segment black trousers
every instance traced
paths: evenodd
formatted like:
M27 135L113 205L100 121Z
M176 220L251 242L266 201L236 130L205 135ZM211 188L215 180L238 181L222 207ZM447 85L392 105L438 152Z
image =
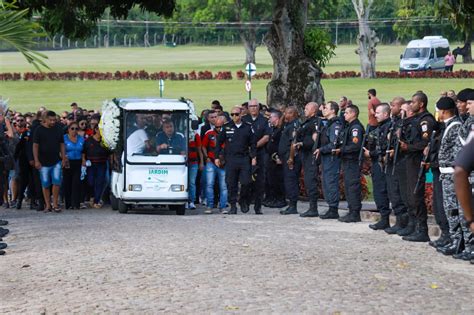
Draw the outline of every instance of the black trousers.
M406 157L406 184L407 194L408 208L408 212L410 216L415 218L419 223L426 224L427 220L427 209L424 201L425 185L425 181L426 177L424 172L420 182L418 191L414 193L417 181L417 176L421 166L421 162L422 158L421 155L411 155Z
M392 176L393 163L389 165L387 175L386 173L388 195L390 203L395 215L399 215L407 213L407 207L406 203L407 201L405 184L406 182L406 160L402 160L396 163L395 169Z
M23 200L26 189L28 188L30 197L35 196L36 196L34 181L33 171L33 167L29 165L28 161L23 161L19 160L19 185L18 198L19 200Z
M82 188L81 179L80 181L82 162L81 160L70 160L70 167L63 169L63 190L65 202L65 208L67 209L71 207L75 208L79 208Z
M431 168L433 176L433 200L432 204L433 206L433 210L436 222L439 226L442 232L449 233L449 226L444 208L443 201L443 194L442 185L440 179L440 173L439 168Z
M391 214L390 204L388 196L387 183L386 175L383 170L377 159L372 159L372 176L374 200L376 204L377 209L380 213L382 217L387 217Z
M348 207L351 212L360 212L362 205L361 201L362 197L361 173L358 160L342 159L342 169L344 173L344 186L345 196L348 203Z
M310 202L317 203L319 196L318 184L319 172L319 164L315 160L312 152L304 152L302 155L302 162L304 173L304 182L306 191L309 198Z
M226 174L226 182L228 190L229 196L229 203L232 205L237 203L238 198L239 182L241 187L239 202L241 203L250 204L250 192L249 185L251 181L251 166L250 157L233 157L226 160L225 168Z
M300 155L295 155L293 169L289 169L287 162L288 158L283 160L283 172L284 180L285 194L288 200L293 203L296 203L298 200L300 189L299 180L301 172L302 165Z
M260 153L257 156L257 168L255 181L251 180L249 186L250 191L252 199L253 200L255 200L255 204L261 204L265 190L265 158L264 154Z
M266 198L269 200L285 200L285 191L283 181L283 166L278 164L272 160L269 160L266 166L266 181L267 185L266 192Z

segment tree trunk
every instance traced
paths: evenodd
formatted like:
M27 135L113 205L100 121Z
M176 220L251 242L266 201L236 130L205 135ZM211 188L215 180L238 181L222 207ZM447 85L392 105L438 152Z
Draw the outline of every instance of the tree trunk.
M356 51L360 58L361 74L362 78L376 78L376 57L377 51L375 47L379 41L379 39L376 35L375 31L371 30L368 23L370 10L373 0L368 1L367 5L364 4L364 0L352 0L353 5L358 17L359 30L359 34L357 38L358 48Z
M472 54L471 47L472 37L472 33L467 31L464 45L465 51L465 52L463 56L463 63L472 63Z
M307 0L277 0L273 18L273 23L269 31L266 35L264 41L273 60L273 72L272 79L267 86L267 104L273 107L280 104L297 106L300 112L302 112L306 104L311 101L315 101L321 104L324 100L324 92L320 82L322 71L313 59L307 57L304 52L304 33L306 22Z
M241 30L240 35L242 42L243 43L246 55L245 64L252 63L256 63L255 56L257 46L256 39L256 32L254 28L251 28L247 30Z

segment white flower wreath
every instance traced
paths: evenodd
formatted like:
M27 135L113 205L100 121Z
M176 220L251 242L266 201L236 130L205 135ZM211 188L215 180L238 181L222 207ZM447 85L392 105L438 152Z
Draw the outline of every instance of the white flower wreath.
M102 113L101 120L99 125L103 144L111 150L117 149L121 140L121 111L119 107L112 101L105 101L102 106Z

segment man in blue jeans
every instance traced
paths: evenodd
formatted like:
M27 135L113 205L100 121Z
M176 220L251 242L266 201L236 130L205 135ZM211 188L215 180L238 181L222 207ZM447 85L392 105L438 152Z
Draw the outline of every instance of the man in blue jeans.
M222 167L217 167L214 163L216 158L215 153L215 148L217 141L217 136L225 122L225 116L219 116L216 121L214 129L208 130L205 134L201 144L204 156L206 172L205 170L206 178L206 190L207 208L205 211L206 214L212 214L212 209L214 205L214 185L216 177L218 177L219 185L219 208L221 212L224 212L227 205L227 199L228 195L227 186L225 180L225 169Z
M62 167L68 167L69 162L66 158L63 134L63 130L57 125L55 112L48 110L43 118L43 122L35 131L33 138L33 152L35 167L39 171L45 204L44 212L61 212L58 203L60 186L61 184L61 173ZM53 208L51 208L50 188L52 184L53 196Z

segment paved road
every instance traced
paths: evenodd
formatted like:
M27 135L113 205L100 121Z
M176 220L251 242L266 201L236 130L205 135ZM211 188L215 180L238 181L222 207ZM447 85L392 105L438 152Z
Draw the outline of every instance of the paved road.
M338 313L473 314L472 287L474 280L474 265L439 255L426 244L412 244L367 228L367 222L350 224L279 215L276 209L265 209L265 215L189 215L179 217L167 212L154 213L147 212L124 215L106 209L70 211L59 214L46 214L25 210L0 211L0 215L10 220L11 234L5 239L9 244L8 254L0 258L0 313L132 313Z

